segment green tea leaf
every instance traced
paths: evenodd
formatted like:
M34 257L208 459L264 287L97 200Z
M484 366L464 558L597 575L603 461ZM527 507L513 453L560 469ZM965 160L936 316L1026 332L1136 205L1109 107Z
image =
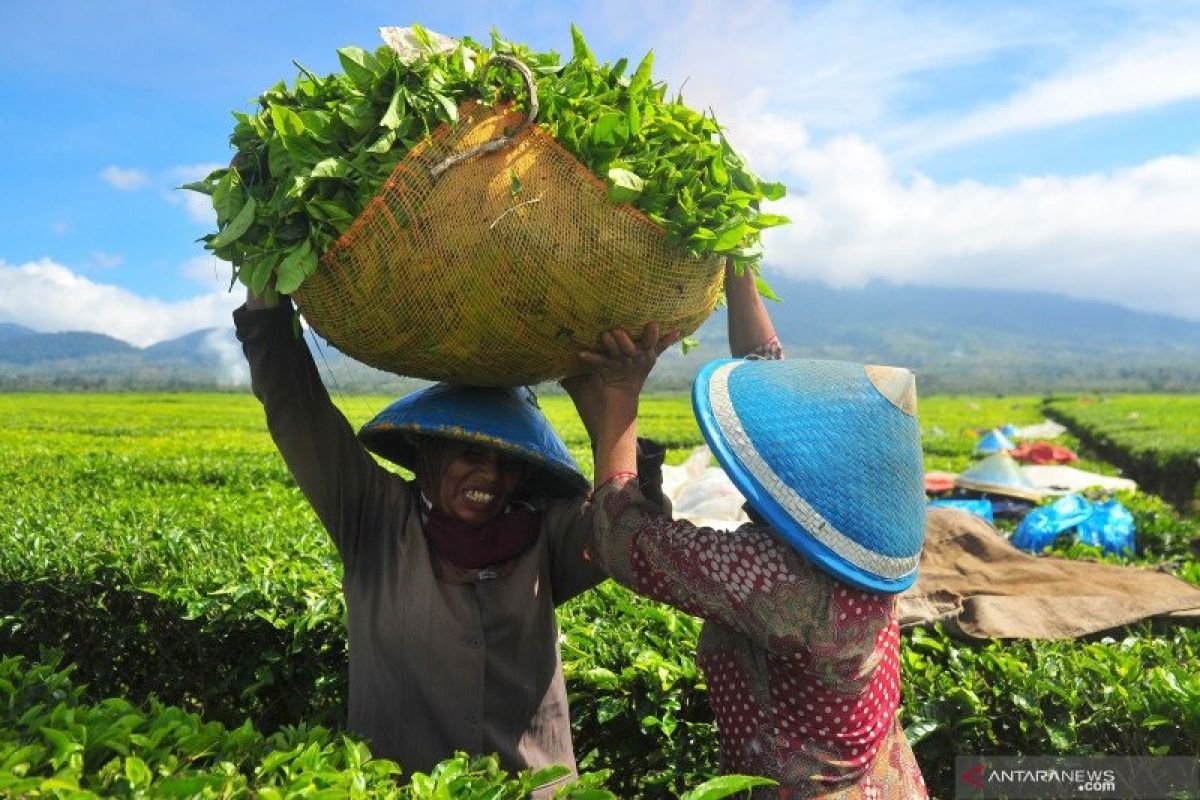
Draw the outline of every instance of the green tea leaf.
M397 138L397 134L395 130L388 130L371 145L365 149L365 152L372 153L386 153L390 151L394 144Z
M257 203L253 197L249 197L236 216L209 244L209 248L214 250L221 248L238 240L250 228L254 221L257 207Z
M590 65L594 63L594 57L587 44L581 31L576 25L571 24L571 33L573 49L573 59L577 62Z
M713 245L713 251L717 253L727 253L737 248L745 237L752 229L744 223L738 222L717 232L716 240Z
M205 180L187 183L177 187L175 189L192 191L211 196L215 189L214 185Z
M290 294L297 289L308 275L315 271L317 263L317 256L307 238L299 245L291 250L281 263L278 270L278 276L276 282L276 290L283 294Z
M150 770L142 759L135 756L125 757L124 771L127 779L134 788L146 787L151 783L153 776Z
M394 129L399 127L402 121L405 107L402 92L398 89L394 93L386 111L380 120L379 125L389 129Z
M446 119L452 123L458 122L458 107L451 98L443 94L435 95L437 101L440 105Z
M636 96L642 93L647 86L649 85L654 58L653 50L650 50L644 57L635 71L630 81L629 91L631 95Z
M347 173L349 168L347 164L342 158L330 157L322 160L313 166L310 175L313 178L337 178L344 177Z
M612 168L607 172L608 182L608 199L615 203L629 203L636 199L643 191L645 183L643 179L629 170L621 168Z
M760 213L751 218L750 222L751 226L757 229L763 229L782 225L790 223L790 218L784 215L765 213Z
M763 277L756 276L755 281L757 290L760 295L772 301L781 302L781 298L776 294Z
M375 73L371 65L374 59L365 51L357 47L344 47L337 51L342 68L357 88L366 91L370 89Z
M592 128L592 141L598 144L619 145L624 143L628 137L628 127L624 115L619 113L609 113L600 117Z
M758 786L775 786L777 782L767 778L737 775L724 775L705 782L682 796L682 800L716 800L747 791Z
M786 185L777 182L773 183L759 182L758 184L759 190L767 200L778 200L783 198L786 194Z
M245 199L240 175L237 170L232 168L227 170L217 183L212 192L212 200L214 209L217 215L218 225L224 225L239 212L245 203Z
M272 254L260 256L242 267L249 279L242 281L257 295L261 295L267 287L276 265L276 257Z

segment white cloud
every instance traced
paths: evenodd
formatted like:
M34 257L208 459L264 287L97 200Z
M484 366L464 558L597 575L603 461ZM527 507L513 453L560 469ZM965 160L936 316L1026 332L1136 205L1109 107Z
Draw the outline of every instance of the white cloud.
M208 195L187 190L173 188L163 195L169 203L182 206L191 220L216 229L216 215ZM212 163L180 166L168 171L173 187L200 180L213 171L226 165Z
M1104 114L1131 112L1200 95L1200 25L1176 18L1165 24L1142 6L1129 6L1127 24L1108 26L1059 6L978 8L891 2L796 4L772 0L747 0L731 13L727 4L699 1L683 7L647 6L648 12L672 23L656 26L656 74L669 80L672 91L688 76L684 97L695 108L712 107L756 173L789 184L790 196L769 209L792 216L793 224L766 233L766 263L791 275L856 287L873 279L967 287L1005 287L1056 292L1199 319L1200 245L1200 154L1164 157L1119 170L1071 177L1028 176L1005 186L972 181L940 184L923 174L897 173L898 155L878 140L885 133L888 143L933 142L937 146L1025 130L1042 129ZM1028 83L1005 100L948 119L920 120L907 129L894 127L901 97L915 86L927 91L960 66L990 73L993 59L1028 71L1033 63L1051 66L1039 83ZM629 13L627 3L607 4L609 15Z
M228 291L232 276L232 266L227 262L221 260L211 255L206 254L196 256L190 259L180 267L180 274L191 281L210 291Z
M793 225L766 232L767 263L792 276L819 279L835 285L859 286L874 278L931 285L1027 289L1118 303L1137 309L1200 319L1200 264L1195 255L1200 249L1200 156L1160 158L1125 170L1071 177L1029 177L1007 187L969 181L941 185L920 174L898 178L881 149L855 136L842 137L817 147L804 144L787 126L766 119L752 145L799 179L792 185L804 188L771 208L792 217ZM771 132L786 141L771 141Z
M957 13L953 6L923 7L905 3L855 0L834 3L802 4L777 0L746 0L733 9L727 2L649 5L640 2L610 4L608 16L644 20L646 14L659 15L656 22L641 22L642 27L655 29L655 75L667 81L672 94L681 89L686 101L695 108L715 108L718 118L736 131L738 144L744 127L737 122L761 115L767 109L816 129L869 130L887 117L890 100L917 73L978 61L989 54L1027 39L1031 35L1004 14L974 9L969 13Z
M151 181L149 177L142 169L128 169L115 166L108 166L101 171L100 176L104 181L114 188L120 191L135 191L150 185Z
M44 331L82 330L103 333L141 346L176 337L201 328L230 326L230 312L244 300L240 294L216 290L178 301L166 301L145 297L120 287L92 281L49 259L12 265L0 259L0 319Z
M1053 127L1101 116L1138 111L1200 97L1200 25L1189 25L1168 34L1154 34L1131 42L1112 45L1092 52L1058 74L1032 84L1008 99L951 120L943 119L920 122L903 133L913 143L907 148L909 153L928 152L987 138Z

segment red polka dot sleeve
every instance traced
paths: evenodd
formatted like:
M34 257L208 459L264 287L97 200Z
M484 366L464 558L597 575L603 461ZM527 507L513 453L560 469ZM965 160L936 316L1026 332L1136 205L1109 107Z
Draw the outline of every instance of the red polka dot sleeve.
M839 662L846 656L847 638L861 635L861 629L890 623L892 599L848 589L811 565L765 528L748 524L733 532L717 531L664 517L658 508L644 499L631 478L619 478L599 489L595 499L595 535L593 555L614 579L639 593L674 606L699 617L725 624L765 647L784 640L825 650Z

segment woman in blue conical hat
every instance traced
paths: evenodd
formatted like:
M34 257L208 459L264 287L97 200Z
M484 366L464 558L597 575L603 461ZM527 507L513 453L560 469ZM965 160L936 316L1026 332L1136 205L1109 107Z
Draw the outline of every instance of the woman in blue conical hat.
M293 335L290 302L270 310L252 295L233 318L272 437L299 485L333 540L342 564L349 639L349 728L369 740L374 756L396 760L406 772L425 771L460 750L473 754L497 753L506 770L574 764L567 700L559 653L555 606L597 584L605 575L585 556L584 545L592 530L589 484L527 389L486 389L438 384L396 401L356 433L331 402L304 341ZM409 483L376 463L367 450L412 470L417 479ZM646 462L651 472L661 465L661 453ZM552 784L535 795L552 794Z
M800 798L926 798L923 778L896 716L900 696L899 637L895 595L914 582L924 531L923 477L912 375L905 370L820 361L786 361L750 272L739 276L729 267L726 276L730 346L736 358L703 367L692 392L697 421L718 460L747 499L752 521L730 534L674 520L646 501L638 487L635 448L638 395L663 343L653 325L636 342L620 329L604 334L600 351L580 356L595 371L574 381L576 393L591 397L586 407L602 409L588 423L596 433L595 536L591 551L614 579L638 592L704 618L696 660L705 675L719 731L723 771L772 777L780 787L758 791L761 796Z

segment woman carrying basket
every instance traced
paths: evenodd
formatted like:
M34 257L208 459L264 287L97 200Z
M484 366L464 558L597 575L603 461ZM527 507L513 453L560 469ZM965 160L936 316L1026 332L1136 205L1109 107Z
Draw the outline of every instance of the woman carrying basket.
M291 473L335 543L342 564L349 637L349 728L369 741L374 756L397 760L406 772L426 771L459 749L474 754L496 753L507 770L575 765L554 608L605 578L583 552L593 527L587 481L527 389L486 389L438 384L396 401L356 433L330 400L306 345L293 334L290 301L269 310L253 295L234 314L237 333L250 367L253 390L264 406L269 430ZM413 470L417 479L409 483L378 465L366 450ZM661 468L661 453L642 467L652 473Z
M818 361L785 361L751 274L735 275L731 267L726 274L731 351L748 359L717 361L702 369L692 393L699 423L716 457L748 499L752 522L728 533L677 522L646 501L638 487L635 448L638 395L663 343L650 325L637 343L620 329L603 335L603 350L581 356L596 371L574 381L576 393L591 395L590 406L602 409L588 425L596 434L596 530L592 553L615 580L638 592L705 619L697 654L719 729L722 771L773 777L780 789L759 790L760 795L799 798L922 798L926 792L920 771L896 716L900 693L899 640L895 595L914 581L925 526L921 460L912 375L904 370Z

